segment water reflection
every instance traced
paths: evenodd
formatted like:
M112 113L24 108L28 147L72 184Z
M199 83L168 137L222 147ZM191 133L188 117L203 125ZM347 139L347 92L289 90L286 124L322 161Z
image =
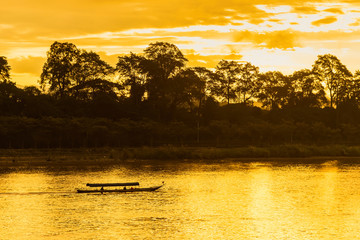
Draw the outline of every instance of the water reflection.
M250 203L248 207L248 211L250 214L247 218L251 220L252 229L249 233L251 237L258 238L266 234L273 233L273 228L276 226L270 221L275 218L276 209L273 208L277 206L273 204L272 189L271 190L272 183L272 177L268 167L260 167L252 170L249 175L251 180L250 191L249 195Z
M45 168L7 171L0 173L0 210L3 214L0 220L0 239L147 239L255 239L355 239L359 230L360 210L357 206L360 199L359 165L341 165L336 162L314 165L295 165L227 162L223 163L169 163L163 163L81 168L77 167ZM164 179L166 186L157 192L128 194L77 194L74 189L83 187L86 182L116 182L121 181L138 181L144 186L160 184Z

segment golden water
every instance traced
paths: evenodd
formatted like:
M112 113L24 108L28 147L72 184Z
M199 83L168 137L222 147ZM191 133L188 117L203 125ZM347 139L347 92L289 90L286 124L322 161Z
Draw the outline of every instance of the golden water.
M358 239L360 231L360 165L339 165L335 163L319 165L283 165L256 163L244 164L227 162L218 164L196 164L192 163L170 164L151 163L144 165L133 165L106 167L78 168L69 167L61 168L6 169L0 172L0 239L163 239ZM126 194L75 194L75 188L83 188L86 182L120 182L122 181L139 181L143 187L157 185L163 181L167 184L158 191Z

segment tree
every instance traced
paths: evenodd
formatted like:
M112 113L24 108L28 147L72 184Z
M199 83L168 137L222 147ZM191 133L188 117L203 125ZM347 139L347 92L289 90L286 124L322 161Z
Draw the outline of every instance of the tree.
M231 100L235 100L236 98L236 86L238 75L240 71L240 65L236 62L235 61L231 61L221 60L216 67L216 78L213 79L212 84L212 91L214 95L222 99L225 99L229 105Z
M7 61L7 58L3 56L0 56L0 80L4 81L5 82L10 81L10 72L11 68Z
M193 110L197 105L198 107L204 97L205 91L205 83L201 80L199 76L193 68L184 69L175 76L169 80L169 86L168 99L172 109L173 109L177 106L181 106L188 109Z
M195 75L194 79L196 79L196 84L194 84L194 87L192 93L194 98L197 129L197 137L196 139L198 144L200 141L200 121L204 114L206 109L206 102L207 98L210 94L209 83L215 78L215 74L211 71L207 69L204 67L193 67L195 68L191 68L191 69Z
M15 83L10 81L2 81L4 82L0 82L0 114L3 115L20 115L22 110L23 110L23 91L24 90L17 88Z
M263 84L257 96L259 100L263 105L264 107L268 107L271 109L275 109L285 105L288 99L290 87L289 79L280 72L276 71L270 71L260 75L260 80Z
M148 47L144 51L145 58L152 61L156 63L159 70L159 74L157 77L165 80L175 75L178 71L184 67L187 60L179 49L173 44L165 42L158 42L154 43L150 43Z
M167 91L168 80L176 75L184 67L187 60L179 49L173 44L165 42L158 42L154 43L150 43L149 47L144 50L144 56L146 60L143 65L143 69L148 73L149 77L147 82L148 98L151 101L156 101L159 99L163 98Z
M239 95L240 101L246 105L255 95L260 90L262 83L259 79L259 68L255 66L248 62L240 65L240 70L238 73L238 78L235 89L238 95Z
M146 71L145 71L143 66L145 59L143 56L138 55L131 52L130 55L119 57L118 62L116 66L116 70L120 73L120 78L125 89L127 89L130 95L130 99L136 104L140 103L142 100L146 91L147 77Z
M289 77L291 81L293 93L289 102L293 105L300 105L310 107L320 107L325 104L327 100L325 94L325 90L323 86L319 80L312 71L307 69L303 69L295 72L291 75Z
M346 94L346 92L341 90L347 89L346 88L347 81L352 75L348 69L340 61L336 56L329 54L319 55L313 66L313 71L319 79L321 81L325 83L328 90L329 90L330 100L330 106L332 109L334 105L338 106L341 100Z
M23 115L30 117L55 116L58 109L56 108L53 100L54 100L51 96L44 94L43 94L39 88L34 86L28 86L23 89L23 96L24 108Z
M47 53L47 60L43 67L43 71L41 75L40 83L43 89L45 89L48 87L49 92L62 99L64 96L69 94L71 87L75 85L75 79L76 71L74 71L78 69L77 63L79 58L80 52L74 44L65 42L66 43L54 42Z
M109 88L106 86L115 85L109 82L109 77L113 75L114 70L109 64L102 60L98 54L94 52L88 52L84 50L81 50L81 54L79 55L74 68L74 81L75 86L70 89L76 97L85 99L89 98L91 94L94 93L95 89L99 89L103 88L98 84L105 84L104 89ZM89 89L93 89L92 93L88 91Z
M351 99L356 102L359 107L360 103L360 72L358 69L355 73L350 86L349 86L351 89L350 95L350 99Z
M210 85L211 81L215 78L215 74L211 71L208 69L204 67L195 67L190 69L192 69L192 70L196 75L199 81L197 93L197 99L199 107L200 108L201 108L205 101L207 97L209 97L211 93Z
M106 94L110 96L110 94L113 98L117 98L117 96L116 92L122 88L118 83L115 83L107 80L101 79L91 79L93 80L88 80L74 87L73 90L78 92L82 90L82 94L83 100L92 100L98 94Z

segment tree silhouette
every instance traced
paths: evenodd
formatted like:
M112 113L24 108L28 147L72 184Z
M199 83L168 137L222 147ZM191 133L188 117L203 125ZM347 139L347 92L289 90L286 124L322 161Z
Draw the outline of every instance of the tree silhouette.
M358 69L355 73L351 82L351 85L348 87L351 89L349 98L353 101L354 101L356 105L360 107L360 72Z
M180 69L184 67L187 60L179 49L173 44L165 42L157 42L155 43L150 43L148 47L144 51L145 58L154 62L155 62L159 70L159 74L157 77L161 79L165 80L175 75Z
M85 99L89 99L93 93L99 90L104 91L100 85L105 84L104 89L113 89L108 87L115 85L109 82L114 71L112 67L104 61L100 59L100 57L97 53L89 52L82 50L78 58L74 67L74 74L75 86L70 89L76 97ZM89 92L90 89L93 92Z
M296 71L291 75L289 77L291 81L293 91L290 102L293 105L299 105L307 107L320 107L324 105L327 101L326 99L325 90L323 86L319 80L312 71L306 69Z
M168 80L173 77L184 67L187 60L179 49L173 44L165 42L157 42L155 43L150 43L148 47L144 51L144 55L147 61L144 62L143 66L149 77L147 85L148 91L148 97L150 101L160 99L164 97L167 93Z
M23 107L23 100L22 102L23 94L23 90L18 88L17 88L15 83L10 81L2 81L4 82L0 82L0 114L7 115L20 115L22 111Z
M118 62L116 66L116 70L120 73L120 77L121 83L125 89L131 88L127 91L130 93L130 98L134 104L139 104L142 100L146 91L147 85L147 74L143 66L146 59L142 56L135 54L131 52L130 55L119 57Z
M313 66L313 71L319 79L320 81L325 82L330 95L330 107L338 106L338 105L345 93L342 89L346 88L347 81L352 75L348 69L340 61L336 56L329 54L319 55Z
M259 100L263 105L263 107L267 107L271 109L275 109L279 108L287 103L289 90L290 86L289 81L281 72L275 71L271 71L260 75L260 80L263 84L259 93L257 96Z
M216 77L217 78L213 79L212 86L212 91L214 94L216 96L226 100L229 105L230 101L236 99L236 86L241 66L236 62L235 61L231 61L221 60L216 67Z
M80 52L74 44L65 42L66 43L54 42L47 53L47 60L43 67L43 71L41 75L40 84L44 90L48 87L49 92L62 99L64 96L69 94L71 87L75 85L75 79L77 64L79 58Z
M205 91L205 84L196 73L194 69L190 68L181 70L177 75L170 79L168 98L170 104L172 109L174 109L178 106L187 109L193 110L194 108L198 108L200 103L204 97Z
M0 80L5 81L3 82L10 81L10 72L11 68L9 64L8 63L7 58L3 56L0 56Z
M311 70L303 69L286 76L280 72L273 71L260 74L258 68L247 62L221 60L214 70L198 67L186 68L186 58L176 46L170 43L162 42L151 43L142 54L131 53L118 59L116 71L96 53L78 49L74 44L54 42L48 51L40 82L43 91L36 87L18 87L10 79L10 67L5 57L0 57L0 147L24 148L29 147L114 147L173 144L183 145L224 146L263 145L295 143L308 144L357 144L360 140L359 134L360 110L360 71L356 71L354 75L334 56L329 54L318 56ZM291 155L299 152L297 147L281 147ZM263 104L262 108L250 105L253 100ZM269 152L262 152L263 156L268 156Z
M258 67L253 66L251 63L248 62L240 65L240 70L238 74L238 79L236 85L236 91L239 96L240 100L240 102L244 103L246 105L259 91L262 85L262 83L259 79L259 71Z
M205 102L207 98L211 96L211 83L215 77L214 73L208 69L204 67L193 67L192 70L196 75L198 78L199 84L198 82L197 95L196 93L199 109L202 107Z

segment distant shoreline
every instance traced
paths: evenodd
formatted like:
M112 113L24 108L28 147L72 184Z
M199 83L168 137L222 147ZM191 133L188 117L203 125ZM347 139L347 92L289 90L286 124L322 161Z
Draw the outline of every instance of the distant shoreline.
M320 164L329 161L336 160L342 163L360 163L360 146L329 145L325 146L285 145L278 146L256 147L255 146L226 148L204 147L177 147L173 146L151 147L125 148L88 148L66 149L0 149L0 166L40 166L55 165L62 166L75 165L84 166L125 164L130 163L144 163L148 161L175 162L222 162L226 161L251 162L275 162L313 164Z

